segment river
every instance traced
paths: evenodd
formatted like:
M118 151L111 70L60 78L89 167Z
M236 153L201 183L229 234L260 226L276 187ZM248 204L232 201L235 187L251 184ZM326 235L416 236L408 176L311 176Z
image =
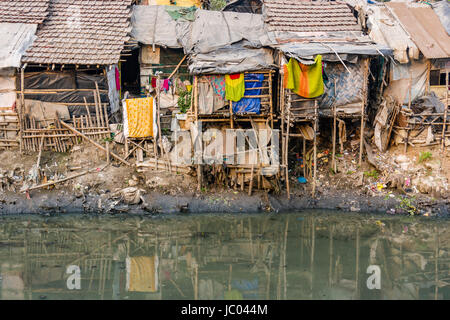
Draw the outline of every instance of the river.
M426 218L323 211L301 212L303 213L243 215L197 215L193 214L149 217L127 216L60 215L51 217L33 216L8 216L0 218L0 299L35 299L39 300L66 299L149 299L399 299L450 299L450 221Z

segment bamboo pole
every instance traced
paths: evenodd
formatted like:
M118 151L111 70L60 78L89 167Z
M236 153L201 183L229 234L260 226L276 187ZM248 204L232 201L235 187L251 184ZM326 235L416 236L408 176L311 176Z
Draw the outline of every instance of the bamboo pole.
M337 172L335 155L336 153L336 118L337 116L336 111L336 107L337 106L333 105L333 125L332 140L333 138L332 145L332 167L335 173ZM337 82L335 78L334 83L334 92L336 98L337 89L336 88Z
M62 121L61 123L63 126L76 134L80 135L92 144L98 148L106 152L106 148L105 148L79 131L68 124ZM131 166L131 164L125 160L114 153L112 152L110 152L111 156L112 156L119 161L129 166Z
M70 180L87 174L98 170L95 168L93 169L87 170L65 178L58 180L50 182L36 186L28 188L24 191L21 192L23 193L42 188ZM100 171L102 170L107 166L104 166L104 167L100 169Z
M290 199L290 192L289 173L289 160L288 155L289 141L290 121L290 116L291 110L290 112L291 104L291 96L288 96L287 113L287 125L285 143L284 149L285 167L285 174L286 184L287 198Z
M318 103L316 99L315 102L315 106L314 133L314 137L313 156L313 161L314 165L313 170L313 184L312 197L316 196L315 195L317 180L317 133L318 127L317 129L318 123L318 113L317 115Z
M96 117L96 125L97 127L101 127L102 126L100 121L99 110L98 104L97 99L98 101L97 96L95 90L93 90L94 101L95 105Z
M180 67L182 63L183 63L187 56L188 55L184 55L184 56L173 71L169 76L168 79L172 79L170 78L177 72Z
M448 80L449 80L448 76L448 72L446 72L446 81L447 87L446 94L446 98L444 114L443 124L442 133L441 143L442 159L443 160L445 155L444 151L445 147L445 137L446 127L448 108Z
M20 149L20 153L22 153L24 148L23 143L23 137L22 139L24 129L23 122L25 106L24 89L24 71L25 67L22 67L21 70L21 102L19 110L19 126L20 130L19 133Z
M95 82L96 92L98 102L99 114L102 128L103 127L105 127L104 118L102 107L102 102L101 97L99 91L98 84L99 83Z
M88 106L87 101L85 97L83 97L86 110L89 123L89 126L92 127L93 127L92 118L91 120L90 110Z

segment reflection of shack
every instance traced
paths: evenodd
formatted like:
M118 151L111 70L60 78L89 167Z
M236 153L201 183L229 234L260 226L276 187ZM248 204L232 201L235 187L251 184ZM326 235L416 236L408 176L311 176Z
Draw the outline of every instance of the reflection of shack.
M270 163L264 162L262 153L265 147L260 144L259 129L266 129L272 133L274 120L273 91L274 64L271 50L263 47L268 41L261 15L248 13L220 12L198 10L189 37L183 39L183 46L189 54L189 71L195 75L193 87L193 105L188 114L188 118L193 122L201 124L203 129L213 128L220 130L225 138L227 129L253 129L257 137L249 137L244 153L243 161L231 161L238 153L233 147L227 148L223 145L223 159L215 155L217 162L211 172L215 182L230 182L234 186L240 185L242 189L248 182L250 194L253 186L253 178L258 179L258 186L270 188L270 183L262 176L274 175L278 173L278 168L269 174L263 174L264 167L271 167ZM204 30L208 30L215 37L205 37ZM201 184L201 170L199 165L199 184ZM226 169L221 165L224 158L226 162ZM194 134L193 141L197 138ZM250 156L253 152L255 157Z
M383 151L387 149L391 131L395 132L395 143L405 143L405 152L408 146L441 144L444 146L444 142L450 135L446 128L447 121L448 91L450 64L450 27L447 13L450 9L448 2L442 0L431 7L427 4L388 3L378 6L368 6L370 31L371 38L378 43L390 46L394 51L394 60L390 66L389 80L384 93L384 101L377 116L375 130L375 141L379 149Z
M160 127L155 132L155 137L160 133L164 140L168 132L178 125L176 121L177 114L185 112L185 106L179 104L180 99L189 101L192 79L187 70L187 62L181 44L178 40L179 34L188 29L191 22L194 18L196 7L185 8L173 5L138 5L133 7L131 36L141 45L134 52L131 59L127 59L127 66L138 66L133 70L127 70L133 74L139 74L140 92L129 92L140 97L153 96L159 103L155 116ZM151 137L139 137L127 135L126 150L129 144L138 151L137 157L140 162L139 166L144 166L142 162L144 158L158 157L155 139L153 148L149 148L144 141ZM146 159L145 166L149 165L159 168L159 164L152 160ZM165 150L161 150L161 154L165 157Z
M48 1L42 11L44 17L37 28L36 39L23 56L22 75L16 79L20 92L20 111L23 130L20 139L21 145L25 150L51 149L57 151L66 151L69 146L78 143L74 134L62 126L60 120L72 120L72 126L89 138L103 138L109 136L108 115L117 111L119 106L119 72L117 67L124 44L128 39L130 11L131 1L105 1L99 4L77 1L62 4L57 1ZM26 3L21 3L25 10Z
M364 131L364 120L368 86L369 56L381 54L381 50L366 38L347 4L333 2L323 3L289 1L283 4L273 0L265 2L266 20L270 32L277 41L278 61L281 70L280 102L282 137L282 164L285 169L287 190L289 195L289 180L288 176L289 166L289 137L303 138L303 152L297 151L303 154L303 174L313 179L313 194L315 189L318 123L320 116L333 118L333 159L334 161L336 138L336 123L339 123L339 137L341 142L345 141L346 132L344 119L361 119L361 131ZM306 140L313 141L312 150L306 151ZM362 156L363 135L360 134L360 163Z

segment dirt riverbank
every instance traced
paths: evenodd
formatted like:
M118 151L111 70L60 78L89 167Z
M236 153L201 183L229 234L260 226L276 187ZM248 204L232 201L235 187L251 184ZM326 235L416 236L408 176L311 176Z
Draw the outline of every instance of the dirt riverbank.
M11 151L0 152L0 214L28 214L85 213L112 214L122 213L151 215L181 213L235 213L290 212L312 209L325 209L355 212L375 212L396 215L417 215L449 217L449 199L446 188L430 188L429 193L422 193L417 189L423 189L420 184L415 185L413 181L420 181L421 177L408 174L411 166L407 165L405 171L401 171L402 161L395 168L398 157L391 156L392 164L384 162L389 169L376 171L367 163L360 167L355 164L355 157L350 153L342 155L339 159L336 172L330 171L326 156L320 158L318 164L318 180L315 197L311 197L312 183L301 184L295 177L302 171L294 167L291 172L291 199L287 198L285 189L268 191L254 190L250 197L246 187L244 191L231 189L227 187L206 185L201 191L197 191L197 181L195 176L170 173L162 171L149 171L139 174L134 167L122 166L113 163L105 167L106 156L89 145L80 145L68 154L43 153L41 161L41 176L40 182L60 180L90 169L92 172L53 186L27 192L23 192L36 184L36 178L33 174L33 166L36 162L37 154L32 153L24 155ZM423 172L424 179L437 179L442 176L437 169L432 170L437 174L430 174L431 160L424 164L416 164L415 172Z

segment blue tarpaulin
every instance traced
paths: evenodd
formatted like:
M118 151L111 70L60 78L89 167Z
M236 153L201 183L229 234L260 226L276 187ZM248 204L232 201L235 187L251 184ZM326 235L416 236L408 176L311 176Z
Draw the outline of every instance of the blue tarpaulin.
M233 113L254 113L259 114L261 105L261 98L243 98L237 102L233 102ZM245 74L245 80L256 80L258 81L245 82L245 87L246 89L244 95L247 96L252 96L261 95L261 89L251 89L254 88L261 88L264 78L264 74Z

